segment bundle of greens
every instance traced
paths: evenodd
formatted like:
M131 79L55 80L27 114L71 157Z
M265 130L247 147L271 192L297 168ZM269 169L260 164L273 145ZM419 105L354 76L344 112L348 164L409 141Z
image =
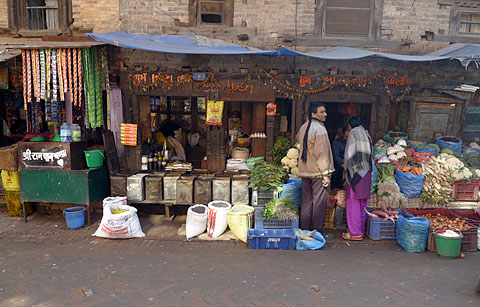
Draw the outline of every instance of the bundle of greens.
M281 165L281 160L287 153L290 147L288 138L287 138L283 136L277 136L275 140L274 144L271 149L271 153L274 160L274 164L279 165Z
M252 189L257 190L265 191L274 188L276 188L280 194L283 190L282 186L286 179L288 180L288 173L283 167L267 163L268 162L257 162L254 167L251 173L249 180L249 185Z
M276 219L289 220L294 220L298 219L299 210L289 197L282 197L284 198L275 199L271 200L265 207L262 212L263 217L268 220Z

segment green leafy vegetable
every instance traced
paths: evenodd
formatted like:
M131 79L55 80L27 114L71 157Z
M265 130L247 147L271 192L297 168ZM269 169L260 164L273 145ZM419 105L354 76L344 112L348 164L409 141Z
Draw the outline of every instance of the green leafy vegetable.
M249 185L252 189L257 190L265 191L274 188L276 188L280 194L283 190L282 186L286 178L288 179L288 173L283 167L267 163L268 162L257 162L254 167L251 173L249 180Z
M283 136L277 136L275 140L274 144L271 149L271 153L274 160L274 164L281 166L281 160L287 153L290 147L288 138L287 138Z
M298 219L299 210L289 197L283 197L283 198L271 200L265 207L262 212L263 217L269 220L276 219L289 220Z

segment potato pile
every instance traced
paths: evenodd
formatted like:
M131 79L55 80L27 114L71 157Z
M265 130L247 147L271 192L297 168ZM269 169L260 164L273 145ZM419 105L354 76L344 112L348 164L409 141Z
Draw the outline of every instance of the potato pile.
M429 213L428 214L422 215L420 216L426 218L430 220L430 227L435 228L437 228L443 230L458 230L463 231L468 230L474 228L474 227L466 222L466 221L459 218L452 219L448 217L444 216L440 214L433 215Z

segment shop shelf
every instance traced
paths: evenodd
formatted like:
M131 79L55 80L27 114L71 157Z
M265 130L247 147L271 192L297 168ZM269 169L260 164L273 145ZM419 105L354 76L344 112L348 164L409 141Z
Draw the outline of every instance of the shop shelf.
M480 179L474 179L476 180L472 180L468 181L467 180L461 181L455 181L454 183L453 196L455 200L474 201L478 200L479 194Z
M347 225L347 218L346 209L336 206L335 211L335 228L338 229L346 229Z
M253 190L252 193L252 206L257 207L263 207L269 202L274 199L278 199L278 193L277 189L270 189L265 191L257 190Z
M248 231L249 249L264 249L287 250L292 250L295 248L296 238L295 233L293 229L249 229Z
M270 220L266 219L262 216L262 212L264 208L265 207L258 207L260 208L255 208L255 229L289 229L298 228L298 215L296 220L290 220L276 219Z

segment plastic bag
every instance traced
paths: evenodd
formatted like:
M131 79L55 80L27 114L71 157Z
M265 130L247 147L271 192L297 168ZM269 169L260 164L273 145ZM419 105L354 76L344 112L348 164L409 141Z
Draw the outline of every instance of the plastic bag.
M228 159L227 162L226 166L226 170L249 170L249 169L245 161L245 159Z
M19 172L17 171L12 171L2 170L1 173L2 183L5 190L6 191L16 192L20 191L20 187Z
M107 202L103 208L103 216L99 227L93 236L116 239L132 238L137 237L146 237L142 230L140 224L137 214L137 209L127 205L123 205L120 200L119 202Z
M401 193L405 195L408 198L419 198L422 191L423 185L424 175L416 175L396 170L395 173L396 177L396 181L400 189Z
M227 220L227 215L231 208L231 204L227 202L223 201L213 201L208 204L209 213L208 214L207 228L208 232L208 236L215 238L223 234L227 228L228 225Z
M228 226L232 231L237 238L246 243L247 243L247 239L248 229L251 228L254 210L254 208L250 206L246 205L234 205L227 215L227 220Z
M187 212L186 225L186 238L189 239L193 237L197 236L201 234L206 230L207 226L208 214L208 209L206 205L198 204L190 207Z
M404 216L400 215L397 221L396 233L397 241L404 250L408 252L425 252L425 249L428 237L429 220L423 217L411 217L407 219Z
M207 112L206 125L211 125L222 126L222 119L223 115L224 101L220 101L208 100L207 103Z
M105 206L107 204L116 204L127 205L127 197L125 196L119 196L115 197L108 197L103 200L103 206Z
M326 240L325 239L320 232L316 232L310 236L310 237L315 240L305 240L301 239L298 235L301 233L305 234L311 231L305 230L295 229L295 233L297 237L296 240L296 249L299 250L316 250L320 249L326 244Z
M376 193L377 187L378 170L376 166L374 165L372 168L372 181L371 194L372 194Z
M440 150L447 148L449 148L453 150L453 151L457 153L461 153L462 151L463 143L461 139L457 137L453 136L440 136L436 138L436 140L435 144L439 146Z
M283 189L282 193L278 196L280 197L278 198L289 197L292 201L297 207L298 208L300 208L302 203L302 180L300 179L289 179L287 183L283 185Z

